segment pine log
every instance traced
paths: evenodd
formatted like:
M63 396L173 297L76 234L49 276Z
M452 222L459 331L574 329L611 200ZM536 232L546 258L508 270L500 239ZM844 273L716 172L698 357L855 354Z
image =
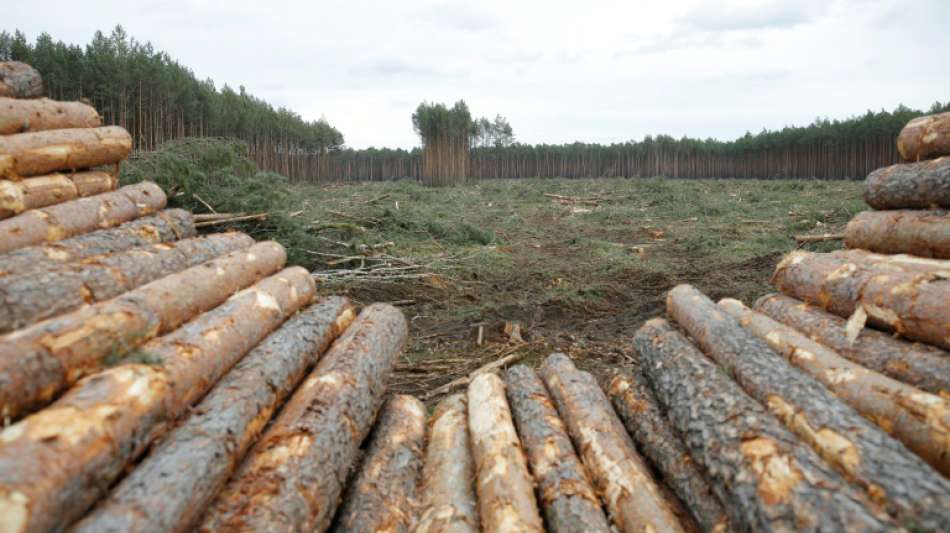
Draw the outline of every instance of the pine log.
M200 531L213 532L244 531L323 531L328 528L343 491L343 485L356 460L360 444L369 432L383 399L388 377L407 338L406 320L398 309L384 304L373 304L364 309L353 323L324 356L251 451L235 475L204 517Z
M23 98L34 98L42 96L43 92L43 83L40 73L34 68L28 64L16 61L0 62L0 96L4 97Z
M522 365L516 365L506 372L505 379L508 397L512 412L536 485L547 528L550 532L600 532L609 533L611 529L586 471L576 454L565 427L543 383L534 370Z
M873 513L863 492L850 485L827 465L809 446L801 441L754 400L664 319L652 319L635 334L634 343L657 398L677 433L681 435L693 458L704 466L712 486L723 502L731 522L737 530L767 531L889 531L894 525L887 516Z
M397 395L390 399L384 407L370 439L369 447L358 474L347 490L334 531L359 533L374 531L409 533L416 518L416 491L422 466L426 416L425 406L413 396Z
M155 212L165 207L166 201L165 193L155 183L144 182L124 187L115 191L70 201L40 209L31 210L5 220L0 220L0 254L28 246L54 242L99 229L109 228Z
M916 497L933 498L935 487L930 481L932 470L904 446L836 397L822 384L791 366L789 362L770 348L767 343L741 326L738 321L690 285L680 285L668 292L667 311L684 328L706 354L736 380L747 393L764 405L806 443L810 444L823 459L864 490L872 502L891 513L903 517L913 508ZM947 517L928 517L926 521L944 521Z
M465 396L458 394L446 398L437 405L430 420L421 492L421 507L420 518L414 533L476 533L480 531L474 486L474 465L470 447Z
M915 209L950 208L950 157L942 157L937 159L915 163L898 164L876 170L866 178L863 196L867 204L874 209L880 210L897 209Z
M924 116L913 119L903 128L898 137L897 143L899 152L905 161L917 161L950 154L950 112Z
M170 242L195 236L196 232L192 216L189 212L179 209L168 209L149 216L140 218L113 228L95 231L53 243L31 246L0 255L0 277L17 275L32 271L57 268L64 264L85 259L94 256L112 253L164 242Z
M345 298L331 297L311 306L289 320L257 346L234 367L197 406L188 420L170 434L88 515L73 529L74 533L93 532L130 533L156 531L189 532L213 498L223 487L245 453L282 402L289 396L333 340L347 328L355 316L352 307Z
M541 365L540 374L552 396L563 420L601 499L604 503L614 524L622 533L648 530L672 532L685 530L676 517L674 508L653 479L648 468L637 452L630 438L600 388L586 379L567 356L557 353L549 356Z
M859 249L848 249L831 252L832 256L847 262L859 263L879 269L890 270L914 274L934 274L950 279L950 260L927 258L904 254L887 255L874 253Z
M482 526L486 531L499 532L543 532L544 528L537 507L532 482L521 446L515 430L505 395L505 386L498 374L480 374L473 379L468 388L468 419L475 465L478 506Z
M72 312L0 337L0 416L15 418L47 403L83 376L100 368L106 358L120 357L156 336L173 330L189 319L216 306L236 291L279 269L286 262L285 250L275 242L264 242L157 280L110 300L82 307Z
M847 318L861 307L866 314L870 323L881 328L894 331L909 338L944 347L950 346L950 281L936 274L914 274L883 270L841 260L829 254L819 254L797 251L789 254L777 265L772 281L776 288L788 295L822 307L835 314Z
M619 417L642 451L662 475L664 480L685 504L704 531L729 531L728 517L718 497L713 491L701 466L696 464L679 437L674 432L669 422L661 411L648 385L639 374L617 374L610 382L607 392Z
M28 100L20 100L0 96L0 135L4 135L58 129L81 128L94 128L102 125L102 119L93 107L81 102L63 102L43 98Z
M213 386L241 357L313 296L315 289L308 271L293 266L231 297L227 302L168 335L144 344L140 353L156 364L129 363L114 367L83 380L53 405L0 432L0 509L4 510L6 532L34 532L64 529L98 501L128 465L146 450L149 444Z
M254 244L254 240L245 234L232 232L155 245L91 258L50 270L31 272L27 274L0 278L0 333L6 333L44 319L59 315L87 304L107 300L150 282L210 260L222 255L249 247Z
M84 197L93 196L115 190L118 182L114 174L101 171L86 171L73 174L53 174L25 179L21 181L0 180L0 219L7 218L31 209L36 209Z
M61 171L73 171L103 165L111 165L125 160L131 152L132 146L131 136L124 128L117 126L107 126L98 128L64 129L43 131L0 136L0 178L14 180Z
M943 210L894 210L892 211L867 211L859 213L849 222L845 229L845 244L850 248L860 248L875 252L889 254L906 254L943 259L950 259L950 212Z

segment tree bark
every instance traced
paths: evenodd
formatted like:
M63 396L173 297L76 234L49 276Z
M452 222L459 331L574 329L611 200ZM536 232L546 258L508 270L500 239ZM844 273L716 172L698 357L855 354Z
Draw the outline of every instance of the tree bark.
M419 521L415 533L476 533L480 531L474 486L474 467L468 431L465 396L458 394L446 398L437 405L429 423L429 431L425 462L423 470L422 505Z
M543 383L534 370L518 364L507 371L505 379L511 409L537 488L538 495L548 530L554 532L601 532L610 533L611 529L586 471L575 453L566 429Z
M551 395L589 474L616 527L623 533L648 530L674 532L684 530L671 504L655 482L604 394L598 386L585 378L583 373L578 371L567 356L555 353L548 357L541 366L540 373Z
M700 465L696 464L679 437L674 433L670 424L659 408L653 395L648 386L638 374L615 375L608 387L608 394L616 411L629 433L675 493L686 505L704 531L729 531L728 517L720 501L711 488Z
M334 531L359 533L373 531L384 531L396 533L409 533L416 519L416 492L422 465L425 434L426 412L424 404L412 396L398 395L391 398L384 407L370 439L369 447L358 474L347 490Z
M295 267L285 270L232 297L225 303L165 337L156 339L141 347L141 357L155 364L130 363L111 368L84 380L53 405L4 430L0 435L0 509L4 509L7 530L13 532L61 530L83 515L134 460L147 449L148 445L181 415L249 350L312 297L315 291L313 281L304 269Z
M180 209L170 209L107 229L95 231L53 243L25 247L0 255L0 279L6 276L18 275L34 271L59 268L65 264L82 260L94 256L124 251L153 244L171 242L196 236L196 231L191 213Z
M859 213L849 222L845 229L845 244L850 248L859 248L886 254L905 254L942 259L950 259L950 212L943 210L895 210L891 211L867 211Z
M950 112L919 117L912 120L903 128L898 137L897 143L899 152L905 161L918 161L945 155L950 155Z
M86 198L82 198L43 208L31 210L11 218L0 221L0 254L28 246L54 242L95 230L109 228L155 212L165 207L166 201L165 193L156 185L150 182L143 182L138 184L127 186L115 191Z
M950 282L936 274L915 275L883 270L841 260L829 254L816 254L797 251L789 254L777 265L772 281L778 289L789 295L822 307L842 317L850 317L860 306L867 314L869 322L879 327L894 331L904 336L947 348L950 344Z
M29 178L19 181L0 180L0 219L7 218L31 209L36 209L84 197L97 195L116 190L117 178L112 174L100 171L87 171L69 175L57 174Z
M874 209L882 210L897 209L917 209L950 208L950 157L942 157L937 159L915 163L898 164L876 170L869 175L865 181L864 198L868 205Z
M818 382L797 370L759 338L741 326L738 321L693 287L680 284L668 293L667 311L690 335L701 349L731 375L748 394L763 404L824 459L865 491L873 503L891 511L913 508L911 500L916 495L933 494L933 485L928 485L927 478L933 471L902 445L840 400ZM835 375L836 380L846 379L844 375Z
M84 375L99 369L106 358L120 357L156 336L173 330L189 319L216 306L237 290L246 287L283 266L286 256L284 249L274 242L264 242L157 280L110 300L82 307L68 314L41 322L22 330L0 337L0 416L15 418L47 403Z
M82 128L94 128L102 125L102 119L93 107L81 102L63 102L43 98L28 100L19 100L0 96L0 135L5 135L48 130Z
M875 253L859 249L850 249L831 252L832 256L847 262L858 263L880 269L889 270L913 274L935 274L945 278L950 278L950 260L925 258L904 254L888 255Z
M800 441L668 323L662 319L652 319L635 334L634 343L659 402L666 411L671 424L683 439L692 456L704 466L713 487L722 500L732 522L738 530L766 531L886 531L896 526L888 518L872 512L864 494L841 478L806 444Z
M323 531L328 528L343 491L343 484L355 462L360 444L368 433L382 402L388 377L407 338L407 323L399 310L389 305L375 304L366 308L331 348L296 392L249 454L238 471L204 517L200 530L217 532L238 531Z
M21 98L34 98L42 96L43 92L43 83L40 73L34 68L28 64L16 61L0 62L0 96L4 97Z
M13 180L67 170L72 171L103 165L118 163L126 159L132 151L132 139L128 132L119 126L107 126L98 128L62 129L0 136L0 177Z
M352 307L345 298L331 297L311 306L289 320L257 346L226 375L193 411L188 420L169 435L88 515L72 530L76 533L89 532L132 533L154 531L186 532L190 530L214 497L223 487L245 453L282 402L297 386L334 339L347 328L355 316Z

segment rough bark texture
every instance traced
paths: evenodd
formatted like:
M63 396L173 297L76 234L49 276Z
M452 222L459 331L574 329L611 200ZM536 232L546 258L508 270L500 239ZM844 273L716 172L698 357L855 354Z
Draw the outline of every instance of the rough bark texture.
M0 255L0 278L32 271L56 268L64 264L85 259L93 256L117 252L164 242L170 242L196 236L196 231L191 213L180 209L168 209L151 216L146 216L113 228L95 231L53 243L27 247Z
M902 129L897 140L898 150L905 161L916 161L950 154L950 112L919 117L912 120Z
M575 453L566 429L543 383L534 370L522 365L518 365L508 370L505 377L507 392L513 416L533 475L548 532L601 532L610 533L611 529L586 471Z
M532 482L521 446L515 430L505 395L505 385L497 374L482 374L473 379L468 388L468 419L475 465L479 512L482 526L486 531L499 532L544 532L543 526L537 507Z
M28 246L54 242L99 229L109 228L152 213L164 208L166 201L165 193L156 185L150 182L143 182L138 184L127 186L115 191L86 198L82 198L43 208L27 211L14 217L0 221L0 254Z
M748 396L714 364L663 319L652 319L635 334L634 343L657 398L677 432L683 439L692 456L704 466L712 485L737 529L760 531L887 531L895 525L885 517L878 517L870 511L864 494L850 485L822 461L810 447L798 439L756 401Z
M323 531L327 529L342 495L343 485L357 457L360 444L368 433L382 402L388 377L407 338L407 324L400 311L392 306L375 304L366 308L331 348L296 392L249 454L247 459L205 516L200 530L211 532L242 531Z
M412 396L398 395L390 399L384 407L371 436L368 450L357 475L347 490L334 531L359 533L372 531L377 532L409 533L416 518L416 492L422 465L425 434L426 411L424 404Z
M950 258L950 212L943 210L894 210L892 211L867 211L857 214L847 225L845 231L845 244L850 248L858 248L886 254L898 254L902 253L944 259Z
M56 269L0 278L0 333L6 333L44 319L62 314L86 304L107 300L147 283L202 263L228 253L250 247L255 241L244 233L222 233L177 242L156 244L149 247L89 258L77 263L68 264Z
M879 169L871 173L865 181L864 198L869 206L877 210L898 209L909 209L950 208L950 157L942 157L933 160L916 163L897 164Z
M831 251L832 256L847 262L852 262L870 266L879 269L889 270L914 274L934 274L950 279L950 260L917 257L912 255L903 254L889 255L879 254L857 249Z
M610 514L612 521L621 532L646 531L683 531L683 527L677 519L673 507L652 478L647 467L637 453L633 444L600 388L586 379L574 366L570 359L562 354L552 354L542 364L540 373L557 406L558 410L568 429L575 447L578 451L600 497Z
M0 177L13 180L67 170L74 171L97 166L117 163L126 159L131 152L132 144L131 136L125 129L118 126L107 126L98 128L64 129L0 136Z
M249 350L312 297L315 291L312 279L304 269L295 267L283 271L234 296L225 303L172 333L142 346L142 353L156 365L130 363L112 368L84 380L53 405L4 430L0 435L0 514L7 518L6 531L17 532L60 530L79 518L168 425L181 415Z
M101 126L102 119L93 107L81 102L62 102L44 98L28 100L20 100L0 96L0 135L4 135L47 130L77 128L93 128Z
M628 431L674 492L688 507L704 531L729 531L728 517L722 505L710 486L700 465L696 464L679 437L675 433L657 404L652 392L641 376L632 373L615 376L610 382L607 392L617 413Z
M818 254L797 251L789 254L777 266L772 280L776 288L788 295L822 307L833 313L848 318L860 307L867 313L869 323L913 339L944 347L950 347L950 287L950 281L936 274L924 274L918 275L878 269L855 263L844 261L829 254Z
M157 280L110 300L79 308L75 311L0 337L0 415L14 418L48 402L84 375L99 369L106 357L119 357L154 337L172 330L193 317L216 306L238 290L283 267L286 257L283 247L273 242L265 242Z
M895 437L944 474L950 473L950 405L939 397L916 389L853 363L786 326L749 309L737 300L725 299L718 304L750 331L768 343L770 347L824 385L857 411ZM899 482L900 490L891 490L885 485L880 496L891 514L904 523L917 519L926 527L936 530L950 530L950 482L916 457L902 453L903 464L886 465L888 469L912 469L915 474ZM890 480L887 485L894 485L896 480Z
M248 448L258 436L277 408L296 387L334 339L348 327L355 315L346 298L331 297L307 308L270 335L229 371L195 409L187 421L170 434L111 492L110 496L74 528L73 532L188 532L214 497L222 488Z
M437 405L430 420L421 492L421 509L419 523L415 529L415 533L476 533L480 531L474 486L474 467L469 438L465 397L460 394L446 397Z
M770 348L767 343L742 327L739 322L693 287L680 284L669 292L667 303L668 312L690 335L707 355L725 369L749 395L762 403L804 441L811 445L819 455L865 491L873 503L894 512L914 508L913 499L921 495L933 495L939 488L926 479L934 472L901 444L835 396L819 382L792 367L788 361Z
M93 196L115 190L118 180L113 173L99 171L87 171L73 174L53 174L25 179L21 181L0 180L0 219L10 217L31 209L37 209L82 197Z
M34 98L42 96L43 92L43 84L41 76L38 71L28 64L16 61L4 62L0 64L0 96L4 97L21 98Z

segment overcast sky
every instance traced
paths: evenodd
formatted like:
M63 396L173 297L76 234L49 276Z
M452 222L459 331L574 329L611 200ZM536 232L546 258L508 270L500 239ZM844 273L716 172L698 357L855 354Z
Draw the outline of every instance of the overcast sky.
M44 31L63 41L86 44L96 29L107 31L121 23L132 37L153 43L202 77L246 88L251 93L313 119L325 116L353 147L418 145L409 117L420 101L467 101L475 116L502 114L510 119L518 140L529 143L618 142L658 133L731 139L749 130L807 124L817 117L841 118L902 103L919 109L950 98L950 0L711 1L685 0L639 1L481 0L477 2L328 0L295 1L177 0L10 1L2 10L0 30L22 29L31 40Z

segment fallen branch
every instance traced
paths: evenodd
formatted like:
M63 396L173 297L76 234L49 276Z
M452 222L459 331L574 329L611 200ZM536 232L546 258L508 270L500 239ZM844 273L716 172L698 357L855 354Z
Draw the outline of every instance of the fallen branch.
M796 235L795 237L796 243L800 245L808 243L832 241L844 239L844 233L837 233L833 234L807 235Z
M559 203L564 204L577 204L597 207L600 205L598 201L592 198L588 199L570 196L566 196L549 193L544 193L544 196L553 199Z
M195 223L196 228L211 226L228 223L249 221L258 220L266 220L268 216L268 213L259 213L250 215L238 216L227 218L223 218L216 220L209 220Z
M478 368L467 375L454 380L428 392L424 395L423 399L426 400L446 394L458 388L468 385L472 380L480 375L488 373L511 363L519 361L525 354L516 352L531 343L523 343L502 351L496 354L497 359Z
M237 217L242 216L247 216L247 213L243 212L233 213L216 213L212 213L194 214L193 217L196 222L202 222L225 219Z
M207 202L196 193L192 193L192 196L209 210L213 214L217 214L218 212Z

